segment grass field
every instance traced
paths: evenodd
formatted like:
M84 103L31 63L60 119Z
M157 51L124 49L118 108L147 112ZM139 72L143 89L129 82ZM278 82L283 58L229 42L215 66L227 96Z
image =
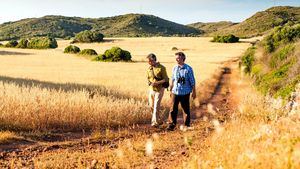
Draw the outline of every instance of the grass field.
M3 129L26 130L70 130L93 129L106 126L122 126L130 124L146 122L150 117L150 113L147 107L147 85L145 72L148 66L145 56L151 52L156 54L160 62L167 67L168 75L171 76L171 71L176 62L175 61L173 47L185 52L187 56L186 62L194 68L197 84L211 77L221 63L230 59L235 58L241 55L249 45L248 43L224 44L209 42L212 38L169 38L157 37L155 38L122 38L106 39L105 43L83 44L74 44L82 49L89 48L95 49L98 53L102 53L107 49L114 46L118 46L131 52L134 62L132 63L111 63L93 62L77 55L67 54L63 53L64 48L69 45L70 41L62 40L58 41L59 46L57 49L43 50L0 48L0 99L3 101L0 103L1 113L0 117L1 121L0 125ZM168 106L168 97L165 97L163 101L164 108ZM94 90L96 93L92 100L90 97Z

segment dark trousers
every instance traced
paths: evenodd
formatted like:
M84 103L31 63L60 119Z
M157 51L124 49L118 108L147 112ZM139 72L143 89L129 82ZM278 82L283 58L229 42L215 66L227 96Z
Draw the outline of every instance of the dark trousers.
M170 114L171 114L172 122L175 126L177 122L178 108L179 103L180 103L186 116L184 119L185 126L190 126L190 94L184 95L176 95L172 94L172 103L173 105Z

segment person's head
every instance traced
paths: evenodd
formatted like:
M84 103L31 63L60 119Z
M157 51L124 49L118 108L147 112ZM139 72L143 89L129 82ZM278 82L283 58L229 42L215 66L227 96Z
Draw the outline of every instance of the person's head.
M183 65L185 61L186 57L184 53L182 52L178 52L176 53L175 54L176 60L179 65Z
M149 65L154 66L156 65L156 61L157 59L155 54L151 53L147 56L147 57Z

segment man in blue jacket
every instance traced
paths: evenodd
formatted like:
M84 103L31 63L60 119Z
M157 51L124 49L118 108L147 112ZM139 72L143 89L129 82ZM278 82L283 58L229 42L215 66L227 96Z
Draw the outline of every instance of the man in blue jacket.
M190 126L190 93L193 99L196 99L195 79L194 75L193 70L190 66L184 63L186 58L185 54L182 52L178 52L174 55L176 56L177 65L173 67L172 75L172 79L170 87L172 103L173 103L170 114L171 116L171 122L168 127L167 129L169 130L173 130L176 126L177 120L178 108L179 102L180 104L183 109L186 116L186 118L184 118L184 122L185 126L189 128Z

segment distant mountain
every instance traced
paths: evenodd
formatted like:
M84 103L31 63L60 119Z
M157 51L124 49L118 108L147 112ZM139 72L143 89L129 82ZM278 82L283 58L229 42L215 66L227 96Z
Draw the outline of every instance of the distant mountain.
M64 38L73 36L77 33L84 30L99 30L107 37L126 37L149 36L191 36L200 35L203 31L194 28L179 24L166 20L160 18L152 15L136 14L127 14L118 16L92 19L92 18L69 17L61 16L46 16L39 18L34 18L24 19L14 22L7 22L0 25L0 40L18 39L24 37L45 36L50 35L55 37Z
M250 37L262 35L268 32L273 28L277 26L288 24L292 25L296 23L300 23L300 7L279 6L277 7L273 7L264 11L256 13L256 14L242 22L238 24L210 33L209 35L214 35L218 34L219 35L226 34L230 33L240 37Z
M204 31L205 34L209 34L213 32L219 31L225 29L234 25L238 23L234 23L229 21L221 21L219 22L209 22L207 23L199 22L187 25L188 26L193 27L202 31Z

